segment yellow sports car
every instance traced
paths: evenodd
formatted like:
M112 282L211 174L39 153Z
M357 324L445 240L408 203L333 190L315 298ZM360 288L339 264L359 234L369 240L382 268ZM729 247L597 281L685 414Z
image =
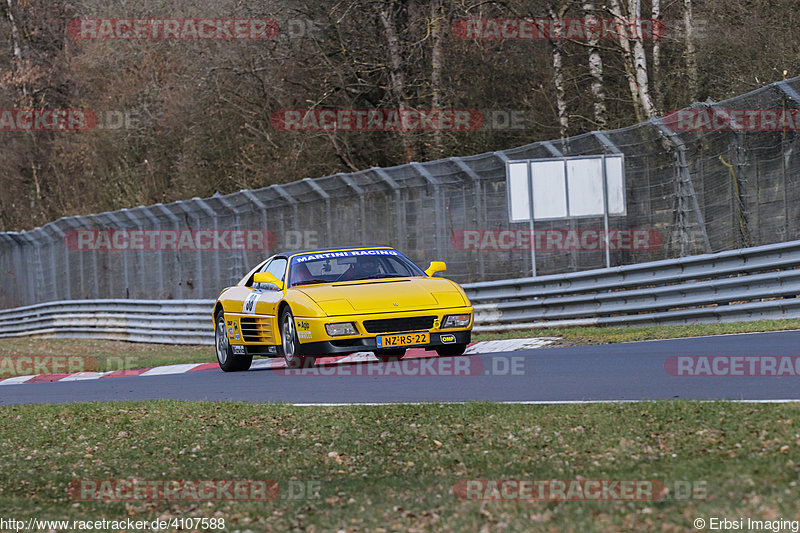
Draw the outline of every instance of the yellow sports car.
M432 262L425 272L397 251L388 247L369 247L298 251L277 254L256 266L235 286L223 289L214 307L215 347L220 367L225 371L249 370L253 356L284 357L287 365L294 368L312 366L317 356L372 351L381 361L401 358L409 346L435 350L440 355L462 355L470 341L473 318L473 309L463 289L451 280L432 276L447 269L444 262Z

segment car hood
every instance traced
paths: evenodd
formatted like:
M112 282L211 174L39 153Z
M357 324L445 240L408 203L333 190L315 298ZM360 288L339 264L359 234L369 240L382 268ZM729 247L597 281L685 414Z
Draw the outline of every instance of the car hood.
M328 316L345 315L354 313L374 313L433 309L452 306L456 307L469 305L455 284L449 280L442 278L399 278L315 285L304 286L299 290L316 302Z

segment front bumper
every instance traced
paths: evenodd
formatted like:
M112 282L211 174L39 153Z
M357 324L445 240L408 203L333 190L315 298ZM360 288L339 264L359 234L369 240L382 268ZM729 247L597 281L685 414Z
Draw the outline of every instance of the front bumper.
M318 355L346 354L364 351L374 352L378 349L375 337L357 338L328 341L319 341L300 344L299 355ZM407 349L414 348L421 348L427 350L432 350L439 347L457 344L468 344L471 340L471 330L449 331L451 330L430 332L430 340L429 344L408 346L402 347Z

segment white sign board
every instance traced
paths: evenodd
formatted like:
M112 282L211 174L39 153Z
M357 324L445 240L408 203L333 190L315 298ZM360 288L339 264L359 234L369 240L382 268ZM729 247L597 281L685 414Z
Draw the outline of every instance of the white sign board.
M507 178L510 222L522 222L531 220L530 206L532 202L533 220L550 220L567 218L626 214L624 164L624 156L615 154L604 156L585 156L568 158L512 161L507 162Z
M519 162L509 162L507 169L507 178L509 191L513 190L516 191L513 195L509 194L509 203L510 217L512 222L529 220L530 216L530 195L528 171L529 167L527 160Z
M626 215L624 154L607 155L507 161L507 185L509 216L511 222L529 222L532 236L535 221L602 216L606 239L606 266L610 266L610 247L608 241L608 216L613 215ZM531 245L531 259L532 273L536 277L536 249Z
M537 162L535 167L531 164L531 173L535 219L547 219L568 217L567 198L566 171L563 161L543 161ZM530 218L529 213L525 220Z

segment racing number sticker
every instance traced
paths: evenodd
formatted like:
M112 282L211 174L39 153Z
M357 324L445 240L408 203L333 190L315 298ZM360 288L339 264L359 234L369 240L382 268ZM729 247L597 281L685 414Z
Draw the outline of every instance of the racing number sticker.
M248 296L244 302L243 307L243 313L255 313L256 303L262 292L259 291L254 291Z

